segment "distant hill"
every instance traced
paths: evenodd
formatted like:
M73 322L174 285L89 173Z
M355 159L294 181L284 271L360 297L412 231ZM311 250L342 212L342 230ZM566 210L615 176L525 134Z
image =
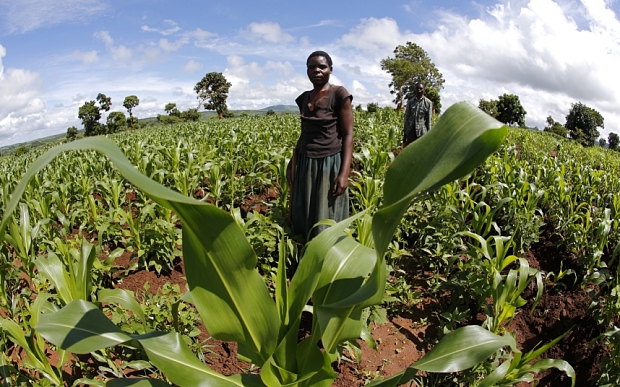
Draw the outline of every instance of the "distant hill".
M295 105L274 105L259 110L264 111L272 110L274 111L289 112L298 112L299 108Z
M28 149L44 145L51 143L59 143L63 142L66 138L66 133L61 133L42 138L39 138L31 141L13 144L1 147L0 148L0 156L14 153L16 149L23 146ZM84 130L78 130L78 134L83 134Z

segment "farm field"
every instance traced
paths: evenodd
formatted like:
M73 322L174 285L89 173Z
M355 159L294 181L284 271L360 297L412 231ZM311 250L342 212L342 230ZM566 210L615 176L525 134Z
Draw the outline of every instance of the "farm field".
M177 341L188 348L193 358L224 375L246 374L229 385L254 385L259 370L249 348L210 337L226 327L203 323L200 296L215 304L229 293L210 295L200 287L186 294L188 279L226 282L227 275L214 276L186 259L189 253L209 262L211 249L202 256L197 245L210 245L212 238L182 232L188 229L210 232L217 227L203 219L218 219L228 226L216 231L230 236L229 257L242 252L246 242L257 261L240 280L242 300L259 303L254 289L265 288L267 297L281 307L296 295L278 290L294 282L293 274L305 273L307 256L321 256L320 247L304 246L286 224L289 193L285 178L286 165L298 136L299 124L296 114L221 120L138 130L109 136L129 160L126 166L93 150L71 150L51 158L24 188L21 200L7 221L1 250L0 335L2 384L16 386L131 385L130 378L149 377L169 386L171 375L155 362L165 356L149 347L155 331L178 332ZM611 386L620 384L620 337L617 333L620 289L618 273L620 192L620 154L597 147L589 149L548 133L511 128L498 150L466 176L413 196L392 235L378 241L371 231L372 218L391 199L384 195L387 170L399 156L403 116L388 108L375 113L356 112L354 165L350 180L352 221L341 231L360 246L359 260L347 264L371 268L346 279L340 290L363 286L359 279L370 274L375 248L385 252L385 284L376 306L353 308L340 326L345 332L354 332L352 320L361 322L363 338L334 345L341 333L321 337L321 345L336 361L320 372L337 371L334 386L379 385L380 380L402 372L458 329L474 326L508 341L464 371L448 373L419 372L411 385L430 386L520 385L569 386L573 369L576 386ZM97 310L119 331L106 345L92 350L64 351L68 335L61 335L58 321L98 324ZM18 157L0 157L0 202L3 216L23 174L48 148L42 146ZM209 203L194 214L164 194L154 197L155 187L143 182L146 191L129 182L121 168L140 173L186 197ZM299 309L301 319L281 341L288 345L330 330ZM141 345L124 345L127 335L140 335ZM320 293L313 293L313 306L320 311ZM256 354L262 354L261 340L254 340ZM249 363L236 359L239 350ZM280 378L293 377L280 369ZM222 305L221 314L233 313ZM428 167L411 165L412 170Z

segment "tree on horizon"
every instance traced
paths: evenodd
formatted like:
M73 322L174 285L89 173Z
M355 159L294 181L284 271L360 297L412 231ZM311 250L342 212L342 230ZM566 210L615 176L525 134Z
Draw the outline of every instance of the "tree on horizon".
M398 45L394 50L394 57L381 60L381 68L389 73L392 77L392 81L389 85L391 94L395 96L393 101L396 105L396 110L400 111L406 101L415 96L415 86L419 83L425 84L425 88L429 88L435 90L437 95L431 95L438 100L433 103L439 102L439 92L443 87L444 80L442 75L431 60L426 51L416 44L412 42L408 42L404 45Z
M223 74L219 72L210 72L205 75L196 85L194 88L197 94L197 99L199 100L198 109L202 105L207 110L214 110L218 113L218 118L222 119L223 115L228 109L226 103L229 90L232 85L231 83L227 81Z

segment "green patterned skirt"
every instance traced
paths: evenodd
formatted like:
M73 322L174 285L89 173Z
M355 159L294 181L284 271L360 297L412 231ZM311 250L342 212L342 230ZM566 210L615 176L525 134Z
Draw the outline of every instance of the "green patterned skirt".
M349 203L348 188L341 196L333 196L332 191L333 185L340 171L341 163L341 152L322 158L310 158L303 154L299 154L293 184L292 213L292 224L295 232L311 239L327 227L322 225L312 228L318 221L324 219L332 219L338 222L345 219L349 216ZM312 230L309 238L308 233Z

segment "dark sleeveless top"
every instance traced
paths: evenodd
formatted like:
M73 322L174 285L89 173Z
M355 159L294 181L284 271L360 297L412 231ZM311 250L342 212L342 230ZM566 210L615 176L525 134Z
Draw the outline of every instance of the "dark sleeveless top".
M338 128L338 117L342 105L347 98L353 99L352 95L343 87L331 85L325 96L321 98L311 107L309 104L311 91L306 91L297 98L296 102L300 110L301 123L302 131L301 135L300 152L311 158L321 158L333 155L342 150L342 140Z

